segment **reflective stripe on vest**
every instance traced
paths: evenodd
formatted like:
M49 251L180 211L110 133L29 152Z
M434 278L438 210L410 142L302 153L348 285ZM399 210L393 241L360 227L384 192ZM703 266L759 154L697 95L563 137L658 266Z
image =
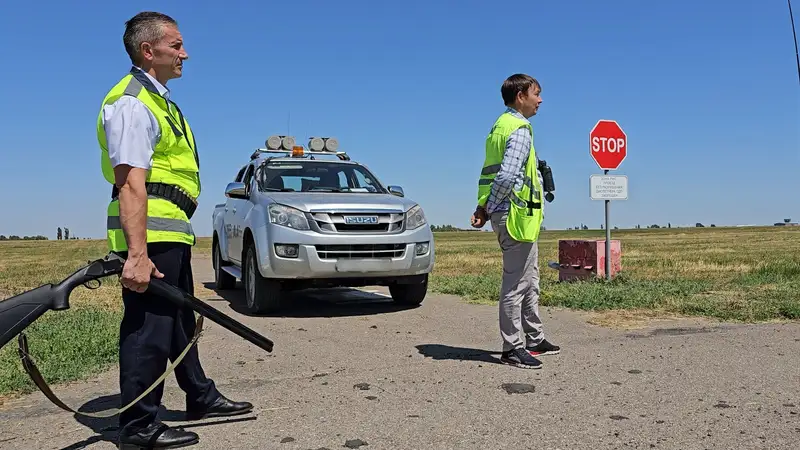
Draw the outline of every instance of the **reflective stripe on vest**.
M130 73L121 79L109 92L103 102L97 124L98 141L101 148L101 169L106 180L110 183L114 183L114 175L107 149L105 131L102 125L102 106L112 103L123 96L132 96L140 100L150 111L159 123L160 137L153 150L152 167L145 181L175 185L195 201L201 192L199 176L199 162L194 135L185 118L176 104L164 98L144 73L133 67ZM177 242L194 245L195 238L190 222L185 213L176 205L164 199L148 195L147 220L147 242ZM112 199L108 206L107 215L107 239L109 251L127 251L127 244L121 225L118 200Z
M148 230L163 231L169 231L188 234L192 234L194 232L190 223L178 219L174 219L154 217L147 217L146 222L146 227ZM112 230L122 230L121 220L119 216L109 216L107 219L107 229Z

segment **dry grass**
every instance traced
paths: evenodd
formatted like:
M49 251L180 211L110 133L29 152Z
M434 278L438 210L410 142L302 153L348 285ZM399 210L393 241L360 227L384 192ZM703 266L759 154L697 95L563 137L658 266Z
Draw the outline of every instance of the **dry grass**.
M0 241L0 299L46 284L58 282L91 260L102 258L107 253L105 240L74 240L70 241ZM119 283L115 276L102 279L102 286L95 290L79 288L74 291L70 299L71 305L78 307L89 305L114 309L118 308L121 300ZM210 239L200 239L193 251L193 255L210 256Z
M603 327L626 330L642 328L650 326L657 322L664 321L669 321L679 319L685 319L685 316L669 313L662 310L648 309L628 309L626 310L610 310L598 312L592 315L587 321L587 323Z
M604 239L603 231L544 231L540 243L542 304L597 312L589 322L603 326L630 328L664 317L689 316L748 321L797 320L800 315L800 227L767 227L763 228L711 228L655 229L613 231L612 238L621 240L623 273L610 283L601 280L576 283L557 283L557 272L547 267L547 261L557 261L558 239ZM88 376L116 362L118 329L121 312L119 285L115 277L108 277L98 290L76 289L71 298L72 308L68 311L47 313L27 330L33 354L48 382L70 381ZM497 301L502 270L501 253L491 232L436 233L437 262L431 281L431 291L459 295L472 302L489 303ZM105 241L0 241L0 299L47 283L59 281L91 260L105 256ZM12 392L26 392L34 388L20 367L16 354L16 341L0 349L0 396ZM196 256L210 256L210 238L200 239L194 250ZM197 282L197 296L214 295Z

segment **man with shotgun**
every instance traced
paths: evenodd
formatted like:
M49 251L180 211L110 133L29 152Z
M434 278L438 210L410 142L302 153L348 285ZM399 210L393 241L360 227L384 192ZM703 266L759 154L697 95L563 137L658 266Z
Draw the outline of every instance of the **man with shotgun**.
M196 240L190 222L200 191L199 160L194 135L180 108L171 100L167 80L181 77L184 62L188 57L176 21L167 15L154 12L142 12L127 21L123 38L124 46L132 62L130 72L114 85L103 100L97 123L103 177L112 185L111 201L108 207L107 236L109 251L117 252L126 259L121 276L124 315L120 329L120 384L122 405L129 404L159 378L166 368L167 361L176 359L190 341L195 331L193 311L187 307L182 308L147 290L151 277L156 277L189 293L193 293L191 249ZM163 393L163 381L142 399L120 414L120 448L165 448L182 447L200 442L197 433L168 427L155 419ZM249 412L253 406L247 402L233 402L223 396L203 371L195 345L175 369L176 380L184 392L188 419L234 415Z

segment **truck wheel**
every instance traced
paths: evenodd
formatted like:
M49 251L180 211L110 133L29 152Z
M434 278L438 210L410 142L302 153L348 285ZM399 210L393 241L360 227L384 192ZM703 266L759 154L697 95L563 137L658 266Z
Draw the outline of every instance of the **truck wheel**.
M279 282L265 278L261 275L257 266L255 248L253 244L249 244L247 248L243 268L242 280L245 288L245 296L247 309L253 313L269 313L277 311L280 307L281 291L281 287Z
M214 270L215 284L216 288L220 290L227 290L234 289L236 284L236 278L232 275L222 269L223 262L221 256L221 250L219 245L216 241L213 246L213 257L212 262Z
M404 305L418 305L422 303L427 293L428 276L426 273L423 283L407 284L396 284L389 286L390 293L394 302Z

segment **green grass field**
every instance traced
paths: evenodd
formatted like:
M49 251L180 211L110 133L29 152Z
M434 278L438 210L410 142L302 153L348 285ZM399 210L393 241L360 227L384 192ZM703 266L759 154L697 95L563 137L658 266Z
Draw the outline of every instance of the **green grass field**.
M541 304L597 311L620 310L662 314L701 316L726 320L763 321L778 319L800 319L800 241L800 227L647 229L614 231L611 238L621 240L623 271L612 283L602 280L574 283L558 283L558 272L546 267L547 261L558 261L558 239L605 239L604 231L548 231L543 233L540 244ZM437 264L432 282L434 291L458 295L475 302L497 302L502 270L501 254L492 233L444 233L436 236Z
M558 239L604 239L604 231L544 231L540 243L542 305L602 312L598 323L613 325L615 321L636 320L664 316L699 316L715 319L756 322L800 319L800 227L694 228L615 230L611 238L621 240L623 273L610 283L602 280L558 284L556 271L546 267L547 260L557 261ZM71 299L72 308L68 311L48 313L26 331L34 358L47 381L54 383L86 378L116 363L118 328L121 313L119 285L112 276L98 290L76 289ZM501 255L493 233L453 232L436 234L437 263L430 284L431 291L461 296L470 302L489 303L497 301L501 277ZM0 298L4 298L49 282L57 282L87 262L105 255L105 241L0 241ZM0 396L28 392L35 388L21 369L14 340L0 350ZM194 252L196 256L210 256L210 238L200 240Z

